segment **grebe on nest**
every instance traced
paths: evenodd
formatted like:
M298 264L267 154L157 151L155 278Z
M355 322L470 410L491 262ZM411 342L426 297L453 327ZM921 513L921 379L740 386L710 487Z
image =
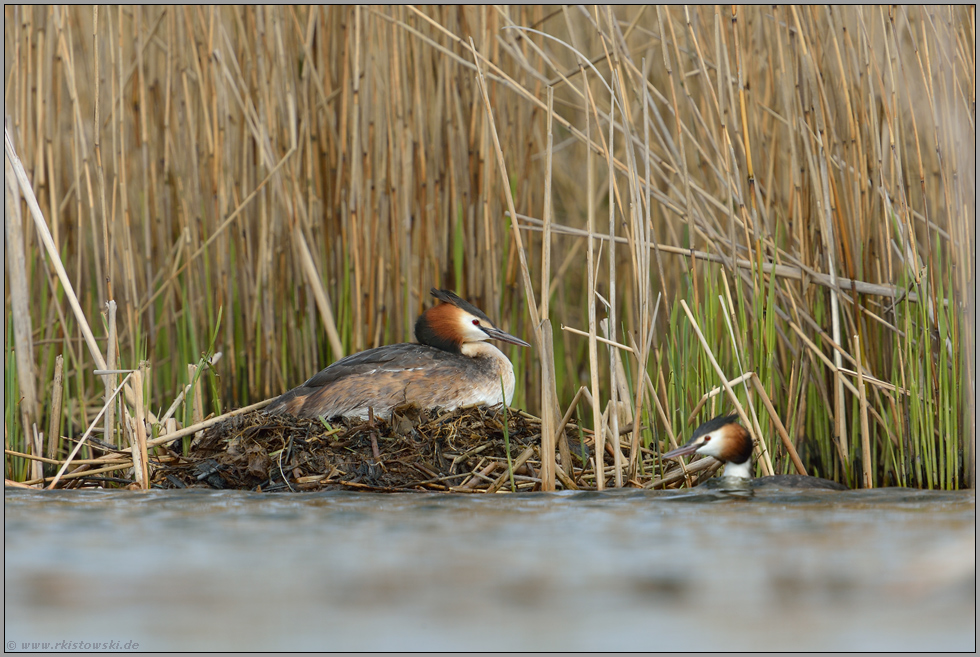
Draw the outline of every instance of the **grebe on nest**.
M416 406L422 409L454 410L462 407L511 403L516 383L512 364L502 352L485 341L492 339L527 347L528 343L495 327L486 314L450 291L432 288L431 293L440 303L421 314L415 325L416 342L383 346L352 354L333 363L313 376L302 385L286 392L271 403L266 413L284 412L299 417L343 417L367 419L371 408L375 416L389 418L394 407Z

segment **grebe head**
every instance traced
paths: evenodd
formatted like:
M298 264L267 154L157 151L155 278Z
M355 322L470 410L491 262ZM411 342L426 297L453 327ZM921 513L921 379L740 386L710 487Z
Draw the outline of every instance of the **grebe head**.
M664 454L662 458L674 458L695 453L711 456L726 463L725 476L751 478L751 457L753 446L753 441L747 430L738 423L738 416L733 414L728 416L719 416L703 424L696 429L690 441L684 446Z
M526 347L532 346L526 342L495 327L487 315L452 292L433 288L430 293L441 303L425 311L418 319L415 326L415 335L419 343L429 345L449 352L461 353L462 344L480 342L493 339Z

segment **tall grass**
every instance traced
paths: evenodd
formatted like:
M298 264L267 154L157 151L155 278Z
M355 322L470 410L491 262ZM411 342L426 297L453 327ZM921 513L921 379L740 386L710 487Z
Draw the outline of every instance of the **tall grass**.
M533 340L538 352L509 350L520 381L513 405L558 418L583 384L596 408L577 412L616 456L603 486L628 482L639 448L683 438L694 424L736 404L725 392L688 417L705 394L725 380L754 371L808 471L862 486L897 485L952 489L975 484L975 9L971 7L430 7L5 7L5 116L10 142L25 167L30 190L20 191L6 165L5 448L32 454L34 425L42 435L61 416L49 457L62 460L102 407L111 374L95 375L110 350L120 371L149 366L142 391L127 390L103 441L128 447L127 423L145 396L152 435L165 433L167 410L182 423L275 396L346 353L406 339L433 286L454 288L513 333ZM732 387L778 472L794 468L754 387ZM554 325L554 366L541 367L543 328L530 319L539 315ZM45 248L24 197L32 191L55 249ZM30 472L23 458L7 456L4 476L23 482ZM113 349L102 316L111 299L119 306ZM63 398L55 396L55 357L64 356ZM613 438L635 418L633 433Z

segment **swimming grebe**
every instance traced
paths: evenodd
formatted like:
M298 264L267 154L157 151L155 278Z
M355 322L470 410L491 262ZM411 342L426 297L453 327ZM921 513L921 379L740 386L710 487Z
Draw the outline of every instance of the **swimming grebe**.
M487 315L452 292L433 288L430 293L441 302L420 315L415 325L417 343L404 343L374 348L347 356L323 369L300 386L285 393L271 403L266 413L284 412L299 417L334 417L369 418L369 407L377 417L389 418L394 407L410 405L425 409L454 410L465 406L495 405L504 400L510 405L514 393L515 377L512 364L502 352L484 341L492 339L527 347L528 343L493 326Z
M741 479L755 487L762 485L768 485L799 488L818 488L838 490L849 490L843 484L823 478L801 475L774 475L752 480L752 457L753 442L749 432L739 423L737 414L717 417L704 423L696 429L690 441L682 447L663 454L663 458L675 458L694 453L711 456L725 463L723 478Z

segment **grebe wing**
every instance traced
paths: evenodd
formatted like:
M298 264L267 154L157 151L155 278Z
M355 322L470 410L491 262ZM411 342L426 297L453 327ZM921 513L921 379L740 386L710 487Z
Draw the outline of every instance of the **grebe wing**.
M305 388L316 388L329 385L338 380L349 376L371 374L377 371L401 371L419 369L432 360L433 352L440 354L444 353L430 346L411 343L403 343L375 348L352 354L333 363L314 375L301 386Z

